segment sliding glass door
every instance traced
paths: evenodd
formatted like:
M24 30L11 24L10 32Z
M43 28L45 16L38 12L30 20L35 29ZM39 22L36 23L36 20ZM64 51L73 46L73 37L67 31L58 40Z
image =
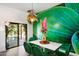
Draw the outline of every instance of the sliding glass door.
M19 44L20 46L24 44L23 43L26 41L27 35L27 27L26 26L28 25L24 24L19 24Z
M11 22L8 27L7 25L6 28L6 49L8 49L19 46L20 45L24 45L22 44L26 41L27 37L27 25L25 24L15 23Z
M14 23L10 23L10 24L7 28L7 37L6 41L7 45L6 43L7 49L10 48L15 47L19 45L19 33L18 28L18 24Z

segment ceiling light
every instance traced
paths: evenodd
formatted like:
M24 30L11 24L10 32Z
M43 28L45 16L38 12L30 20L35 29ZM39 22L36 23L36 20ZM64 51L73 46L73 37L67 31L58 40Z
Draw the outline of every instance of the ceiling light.
M37 18L35 12L34 14L33 5L32 3L32 9L30 10L28 10L28 14L27 19L30 24L35 23L33 22L37 21Z

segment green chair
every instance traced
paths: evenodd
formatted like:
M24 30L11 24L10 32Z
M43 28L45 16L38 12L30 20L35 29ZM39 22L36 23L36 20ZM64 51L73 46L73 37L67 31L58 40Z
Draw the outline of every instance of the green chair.
M30 44L25 42L24 43L24 47L26 52L30 55L32 55L32 48Z
M71 48L71 44L63 44L58 50L57 48L56 55L59 56L68 56Z
M33 48L35 47L39 47L41 49L38 45L31 43L29 43L32 49L32 55L36 55L35 54L34 50L35 51Z
M70 52L75 53L73 46L71 46Z
M33 49L34 46L40 47L38 45L31 43L29 43Z
M37 46L33 46L33 55L36 56L44 56L44 53L41 47Z
M44 48L46 49L45 50L44 55L47 56L55 56L54 52L55 54L55 52L49 49Z
M76 54L79 54L79 30L77 33L76 31L73 35L71 40L73 48Z
M33 37L30 38L29 41L37 40L36 34L35 36L33 33Z

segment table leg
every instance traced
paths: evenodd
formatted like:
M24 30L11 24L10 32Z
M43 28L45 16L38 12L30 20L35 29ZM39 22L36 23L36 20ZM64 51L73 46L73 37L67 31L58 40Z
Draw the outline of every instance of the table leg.
M45 52L45 48L43 48L43 52Z

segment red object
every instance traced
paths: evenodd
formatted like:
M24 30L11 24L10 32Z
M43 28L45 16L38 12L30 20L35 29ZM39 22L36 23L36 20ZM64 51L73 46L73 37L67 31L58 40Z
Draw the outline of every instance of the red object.
M47 41L40 41L41 44L49 44L49 42Z
M46 32L47 28L47 26L46 17L42 23L42 26L43 30L42 28L43 32Z
M46 17L43 22L43 27L45 30L47 26L46 21Z

